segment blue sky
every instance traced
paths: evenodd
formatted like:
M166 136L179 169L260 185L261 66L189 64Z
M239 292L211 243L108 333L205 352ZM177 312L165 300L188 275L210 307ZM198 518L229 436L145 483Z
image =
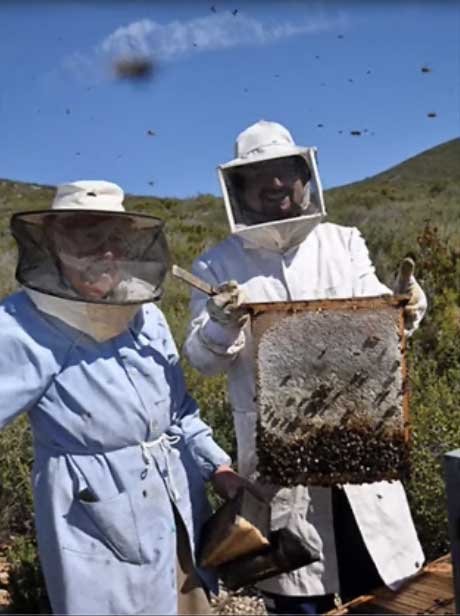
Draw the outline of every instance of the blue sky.
M368 177L435 145L460 135L460 3L446 0L318 1L219 0L181 1L101 0L48 2L44 0L0 2L2 34L0 41L0 177L49 184L79 179L106 179L119 183L128 193L184 197L208 192L219 195L215 166L232 158L235 136L258 119L275 120L287 125L299 145L318 146L321 178L326 189ZM115 80L110 70L114 57L137 52L152 56L156 69L152 80L138 83ZM361 137L349 135L352 130L362 131Z

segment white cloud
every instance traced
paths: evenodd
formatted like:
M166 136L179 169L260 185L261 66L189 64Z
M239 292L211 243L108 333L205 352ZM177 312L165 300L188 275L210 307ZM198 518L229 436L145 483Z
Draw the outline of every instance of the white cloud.
M242 46L265 45L294 36L302 35L311 35L346 27L346 20L342 12L333 17L322 14L312 15L300 22L266 23L240 13L235 16L229 12L183 21L173 21L164 25L149 19L144 19L119 28L108 36L89 53L78 52L64 60L64 67L78 77L93 80L105 69L114 58L136 55L152 57L157 61L170 61L194 53Z

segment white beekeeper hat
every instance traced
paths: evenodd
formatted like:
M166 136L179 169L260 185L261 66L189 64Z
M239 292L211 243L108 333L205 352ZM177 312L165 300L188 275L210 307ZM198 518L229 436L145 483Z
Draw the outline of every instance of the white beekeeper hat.
M279 123L261 120L252 125L238 135L235 145L235 158L220 166L223 168L255 163L271 159L298 155L305 156L305 152L310 148L301 147L296 145L289 131Z
M115 183L99 180L83 180L59 185L50 209L55 210L82 209L105 211L110 212L124 212L123 202L124 194L123 190Z

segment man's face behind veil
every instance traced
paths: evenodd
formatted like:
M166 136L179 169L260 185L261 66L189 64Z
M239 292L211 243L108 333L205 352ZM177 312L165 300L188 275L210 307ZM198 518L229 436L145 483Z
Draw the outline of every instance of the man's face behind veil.
M310 176L306 163L300 157L294 156L260 162L235 169L240 203L246 214L254 215L254 222L270 221L286 219L302 215L302 204L304 200L305 186Z

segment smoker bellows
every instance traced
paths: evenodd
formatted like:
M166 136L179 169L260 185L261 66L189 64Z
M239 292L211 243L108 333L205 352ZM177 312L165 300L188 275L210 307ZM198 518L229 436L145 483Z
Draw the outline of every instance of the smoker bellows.
M407 469L409 425L406 363L402 310L405 298L386 297L302 302L285 302L250 304L256 357L256 393L258 412L257 447L259 471L265 480L282 485L308 484L315 485L333 485L339 483L358 483L397 478Z

